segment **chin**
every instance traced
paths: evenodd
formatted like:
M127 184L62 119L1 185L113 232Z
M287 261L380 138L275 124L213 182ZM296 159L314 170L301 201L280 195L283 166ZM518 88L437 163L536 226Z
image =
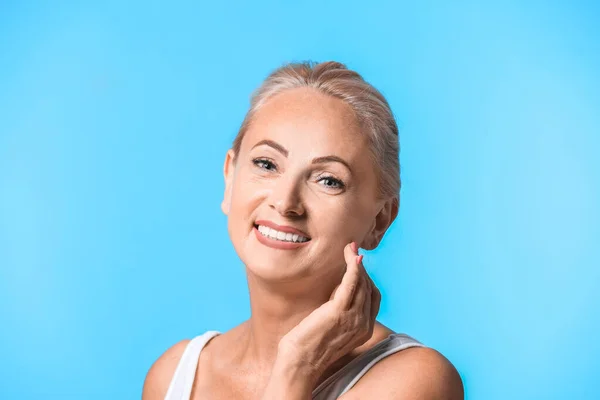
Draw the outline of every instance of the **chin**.
M288 266L284 267L280 264L276 264L271 260L259 263L253 262L244 263L246 267L247 272L263 280L273 282L285 282L294 281L310 275L309 270Z

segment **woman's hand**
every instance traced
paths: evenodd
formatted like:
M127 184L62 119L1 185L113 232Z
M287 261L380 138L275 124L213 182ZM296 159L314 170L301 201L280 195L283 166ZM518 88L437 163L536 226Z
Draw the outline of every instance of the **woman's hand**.
M372 336L375 320L379 310L381 294L368 275L362 263L362 255L358 255L358 249L356 243L352 242L344 247L344 255L347 267L341 283L336 287L331 296L330 300L315 310L304 319L281 339L279 346L280 356L285 358L285 363L289 363L307 372L307 377L316 381L326 368L341 357L367 341Z

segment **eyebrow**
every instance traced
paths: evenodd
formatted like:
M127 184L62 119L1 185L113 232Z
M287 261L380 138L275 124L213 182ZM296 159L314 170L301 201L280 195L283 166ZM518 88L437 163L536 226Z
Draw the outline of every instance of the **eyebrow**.
M337 156L333 155L326 156L318 157L312 159L312 164L318 164L330 162L338 162L342 164L351 171L353 170L348 163L343 159ZM265 145L269 146L273 148L279 152L287 158L289 154L288 150L277 142L270 140L266 139L260 141L253 146L253 149L258 146Z

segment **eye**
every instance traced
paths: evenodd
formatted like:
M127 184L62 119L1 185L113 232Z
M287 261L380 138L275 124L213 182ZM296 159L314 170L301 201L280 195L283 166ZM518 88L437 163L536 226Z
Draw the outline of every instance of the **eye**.
M258 168L263 169L270 171L271 170L275 170L276 168L274 163L267 159L261 158L256 158L252 160L252 163L258 167Z
M324 176L319 179L318 182L324 182L323 186L333 189L340 189L345 187L344 183L340 180L331 176Z

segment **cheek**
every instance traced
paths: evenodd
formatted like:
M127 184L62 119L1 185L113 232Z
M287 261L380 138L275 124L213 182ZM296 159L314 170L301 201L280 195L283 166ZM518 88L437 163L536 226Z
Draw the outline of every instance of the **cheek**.
M245 224L250 217L252 206L253 201L251 195L246 193L244 186L235 189L239 189L233 192L233 194L231 201L231 209L229 215L230 223L241 225Z
M347 201L345 199L334 202L326 207L321 206L316 213L315 218L320 228L319 230L329 237L344 241L350 241L358 238L362 231L365 224L364 219L364 212L359 206L357 202Z
M231 206L227 221L228 231L229 237L236 252L242 260L246 260L246 251L245 246L249 235L252 234L252 226L254 214L252 204L252 199L246 195L247 191L243 184L234 187L231 200Z
M234 183L233 187L229 217L230 232L235 232L245 234L252 228L254 220L260 216L257 211L260 207L265 195L265 190L252 181L240 174Z

